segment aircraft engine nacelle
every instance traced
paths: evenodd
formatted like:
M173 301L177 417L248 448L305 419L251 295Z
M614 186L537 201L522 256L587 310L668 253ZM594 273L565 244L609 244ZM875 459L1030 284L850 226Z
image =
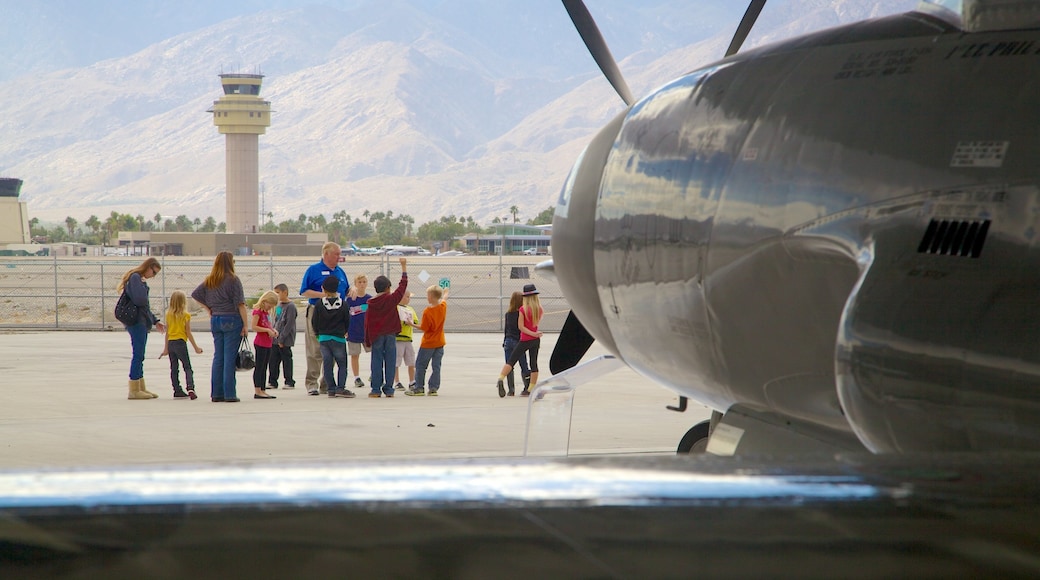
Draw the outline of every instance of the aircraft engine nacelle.
M586 329L635 370L702 404L841 443L851 440L875 452L1040 449L1040 175L1040 75L1035 74L1040 30L968 34L938 19L912 13L834 29L741 54L675 80L639 101L600 132L578 161L562 192L553 234L555 270L564 294Z

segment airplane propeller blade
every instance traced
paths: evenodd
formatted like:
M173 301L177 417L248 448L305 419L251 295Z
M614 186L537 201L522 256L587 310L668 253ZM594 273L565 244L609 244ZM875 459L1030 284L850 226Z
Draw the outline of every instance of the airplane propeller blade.
M561 0L576 28L591 54L605 76L626 105L632 105L634 101L630 90L621 73L611 52L591 15L581 0Z
M550 371L554 376L577 365L580 360L593 344L595 339L585 328L571 310L566 319L550 359Z
M725 54L726 58L738 52L754 25L767 0L752 0L749 4L748 8L737 29Z

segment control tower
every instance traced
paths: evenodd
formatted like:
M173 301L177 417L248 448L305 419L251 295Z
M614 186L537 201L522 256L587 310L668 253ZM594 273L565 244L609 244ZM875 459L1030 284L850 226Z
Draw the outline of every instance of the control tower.
M207 111L213 113L214 124L220 133L226 135L226 224L228 233L254 233L258 231L259 195L258 136L264 134L270 124L271 104L259 97L263 74L220 74L224 96L214 102L213 107Z

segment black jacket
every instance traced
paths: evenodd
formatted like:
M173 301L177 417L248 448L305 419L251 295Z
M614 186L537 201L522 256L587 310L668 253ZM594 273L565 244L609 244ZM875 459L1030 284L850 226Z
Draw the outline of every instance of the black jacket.
M311 321L315 335L326 335L342 337L346 337L349 319L349 309L342 299L337 296L332 298L321 298L315 306Z

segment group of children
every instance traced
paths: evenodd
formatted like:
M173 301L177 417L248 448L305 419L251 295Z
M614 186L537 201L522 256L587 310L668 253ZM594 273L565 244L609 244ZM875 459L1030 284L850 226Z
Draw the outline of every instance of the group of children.
M318 339L322 355L324 375L330 398L355 398L355 394L346 387L346 358L349 353L355 388L364 388L364 383L359 374L359 360L362 349L372 354L370 398L394 397L395 381L399 387L399 366L403 361L407 366L411 384L404 394L412 396L425 395L425 372L432 360L433 366L429 384L429 395L436 396L440 386L440 362L443 355L447 292L436 285L427 288L428 307L424 311L421 321L409 303L412 294L407 291L408 280L406 259L401 258L402 273L398 287L391 293L391 281L385 276L378 276L373 283L376 293L374 297L367 294L367 278L359 276L354 279L357 298L346 298L346 305L338 293L339 279L330 275L323 283L324 294L312 318L313 330ZM412 344L412 329L423 330L423 338L417 357Z
M390 279L381 275L374 280L375 297L367 295L367 278L361 274L354 279L357 297L342 299L338 293L339 279L330 275L323 283L324 295L312 319L312 326L321 350L324 376L330 398L353 398L357 396L346 387L348 354L356 388L365 387L360 375L360 357L362 350L372 354L370 398L393 397L395 390L403 390L407 396L436 396L440 387L448 290L432 284L426 291L428 304L421 318L409 304L412 295L407 289L406 261L401 259L402 273L397 289L392 292ZM252 312L252 328L254 332L255 364L253 378L256 399L275 399L266 388L278 388L279 372L284 375L284 389L294 389L292 350L296 334L297 310L285 284L279 284L259 298ZM522 396L528 396L538 377L538 354L542 332L537 329L543 314L535 285L527 283L522 292L513 292L505 318L503 348L506 360L495 387L500 397L515 396L514 366L520 363L523 385ZM166 316L166 343L160 358L169 354L174 398L196 398L193 374L187 347L189 341L197 354L202 352L191 332L185 293L176 290L171 296ZM423 330L421 346L416 354L412 342L412 329ZM401 384L399 367L406 365L409 383L407 389ZM182 365L187 389L182 389L178 375ZM432 364L427 394L426 371Z

